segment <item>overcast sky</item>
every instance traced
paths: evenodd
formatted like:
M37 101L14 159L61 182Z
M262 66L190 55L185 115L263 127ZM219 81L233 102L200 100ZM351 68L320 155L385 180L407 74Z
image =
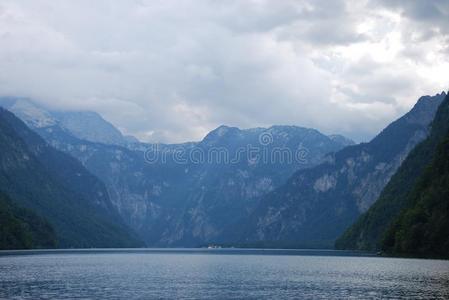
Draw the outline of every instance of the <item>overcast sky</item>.
M297 125L316 128L325 133L341 133L359 141L369 139L391 121L410 109L420 95L433 94L449 89L449 0L363 1L318 0L302 1L274 0L223 1L215 0L140 1L44 0L0 0L0 95L31 97L54 109L95 110L123 131L146 141L177 142L201 139L208 131L222 124L245 128L281 124Z

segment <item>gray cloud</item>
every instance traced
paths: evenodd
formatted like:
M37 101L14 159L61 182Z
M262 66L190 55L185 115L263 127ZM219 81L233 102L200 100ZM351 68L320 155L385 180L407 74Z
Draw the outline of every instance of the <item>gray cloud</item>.
M0 0L0 94L32 97L53 108L74 110L89 109L99 112L126 133L151 141L175 142L200 139L208 131L221 124L244 127L267 126L274 124L292 124L314 127L328 133L342 133L359 140L366 140L392 120L408 109L421 94L437 92L447 88L448 49L441 43L447 33L447 5L442 1L413 2L409 5L384 1L211 1L100 1ZM417 26L420 21L433 26Z
M399 10L402 14L408 18L418 21L423 22L429 22L433 26L440 26L443 24L449 24L448 16L449 18L449 3L445 0L410 0L406 1L396 0L374 0L373 3ZM441 29L448 29L443 27L442 25Z

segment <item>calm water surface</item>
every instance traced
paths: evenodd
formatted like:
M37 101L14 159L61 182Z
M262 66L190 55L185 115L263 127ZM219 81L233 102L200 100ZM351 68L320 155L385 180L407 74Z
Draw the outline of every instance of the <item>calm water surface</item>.
M283 299L330 299L375 299L379 298L406 299L449 299L449 261L352 256L354 253L323 251L209 250L132 250L72 251L0 252L0 299L62 299L66 298L85 299Z

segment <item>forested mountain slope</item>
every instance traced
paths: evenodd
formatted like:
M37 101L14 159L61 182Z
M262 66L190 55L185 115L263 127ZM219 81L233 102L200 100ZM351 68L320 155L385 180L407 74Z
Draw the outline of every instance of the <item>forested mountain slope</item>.
M4 194L0 192L0 249L19 249L42 248L53 248L57 246L57 239L54 231L50 224L44 219L38 216L30 210L19 207Z
M48 221L54 229L57 237L59 247L128 247L141 245L131 230L127 228L113 208L104 185L75 159L49 146L41 137L31 130L20 120L7 110L0 108L0 190L9 196L15 205L31 210Z
M444 141L449 130L449 97L446 96L445 100L440 106L432 124L432 131L428 138L417 146L410 154L385 188L374 205L364 214L337 240L336 245L338 249L376 250L382 248L382 241L386 231L395 221L403 209L417 205L423 201L427 204L432 205L430 200L419 200L431 195L438 204L444 204L439 200L444 194L444 190L439 190L434 194L429 189L437 188L445 179L444 171L445 161L444 153L445 145ZM404 226L405 220L398 223L398 229L390 232L389 241L384 246L395 251L410 251L409 245L403 249L393 236ZM428 165L435 159L433 165L427 170ZM443 169L439 169L439 163ZM404 213L410 217L410 213ZM436 152L438 157L434 158ZM436 174L442 171L441 175ZM398 240L402 239L398 235Z

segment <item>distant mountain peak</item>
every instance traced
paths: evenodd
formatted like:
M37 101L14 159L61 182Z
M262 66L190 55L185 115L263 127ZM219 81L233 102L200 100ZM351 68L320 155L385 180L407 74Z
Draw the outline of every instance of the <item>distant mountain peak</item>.
M7 108L28 124L38 128L46 127L55 125L58 122L51 115L50 113L28 100L24 99L18 99Z
M100 114L90 111L65 111L63 112L57 112L53 113L61 124L61 126L68 130L78 138L93 142L98 142L108 144L124 145L127 141L120 131L109 122L104 119Z
M443 91L442 93L437 94L433 96L426 95L419 98L419 99L410 112L409 112L404 116L409 123L422 125L429 124L433 120L436 110L447 94Z
M58 126L67 131L75 137L81 139L92 142L115 145L126 146L130 144L140 143L134 136L125 136L112 124L103 118L99 113L92 111L55 111L47 110L31 100L24 98L5 97L0 99L0 103L7 109L12 112L21 119L28 125L33 128L45 128L54 126Z
M220 126L214 130L214 133L218 136L220 137L225 135L229 132L232 131L236 131L236 130L240 131L240 129L236 127L232 127L224 125L222 125Z
M340 143L344 145L351 146L349 145L353 145L356 143L353 140L346 137L342 135L338 134L331 134L333 135L328 135L329 138L334 141Z
M220 125L220 126L213 130L208 133L202 141L208 143L216 141L226 136L238 133L242 133L240 129L236 127L232 127L225 125Z
M314 131L318 132L318 130L313 129L300 126L292 125L274 125L266 129L269 130L279 130L283 131L290 130L300 130L305 131L309 130L310 131Z
M322 143L326 143L327 140L344 147L355 144L352 140L341 135L332 135L328 136L315 129L293 125L275 125L268 127L258 127L242 129L225 125L221 125L208 133L202 141L202 143L210 146L219 144L231 139L235 142L239 140L245 140L252 143L258 143L261 137L271 139L269 144L276 143L278 146L298 140L321 140ZM271 135L268 137L264 135Z

